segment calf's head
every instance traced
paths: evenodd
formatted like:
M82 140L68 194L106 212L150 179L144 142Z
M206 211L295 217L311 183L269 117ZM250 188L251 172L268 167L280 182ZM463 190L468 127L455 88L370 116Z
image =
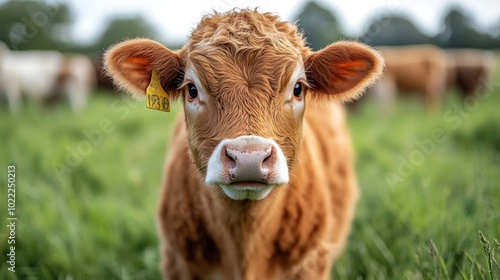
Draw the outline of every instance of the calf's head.
M289 171L297 161L302 139L302 122L307 99L332 99L343 102L353 100L360 96L365 88L377 79L383 69L383 60L376 52L362 44L351 42L337 42L317 52L310 51L296 27L270 14L262 14L255 11L243 10L204 17L181 50L173 51L154 41L143 39L125 41L110 48L105 55L105 64L115 83L135 95L144 95L153 72L157 73L163 88L174 99L179 99L183 101L191 155L199 172L203 177L207 186L219 189L232 199L263 199L277 186L287 184L289 180Z

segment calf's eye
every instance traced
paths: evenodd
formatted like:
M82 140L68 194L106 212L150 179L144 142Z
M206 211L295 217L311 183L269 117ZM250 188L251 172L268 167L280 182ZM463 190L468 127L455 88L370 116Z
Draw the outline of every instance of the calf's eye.
M197 98L198 94L198 91L195 85L191 83L190 82L187 86L187 87L189 98L193 99Z
M299 82L295 84L293 93L295 97L301 97L303 91L303 87L302 83Z

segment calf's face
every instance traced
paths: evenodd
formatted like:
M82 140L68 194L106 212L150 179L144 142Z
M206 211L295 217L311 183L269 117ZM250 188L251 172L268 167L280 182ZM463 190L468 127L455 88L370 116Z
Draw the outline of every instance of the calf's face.
M189 42L182 50L174 52L153 41L142 39L126 41L112 47L105 55L105 65L117 84L136 95L144 95L153 71L159 75L163 89L174 98L183 99L190 151L195 164L207 186L219 189L230 198L237 200L248 199L257 200L265 198L275 187L287 184L289 180L289 171L298 159L302 137L302 121L306 105L306 96L344 101L353 100L380 75L383 65L381 57L365 45L349 42L340 42L314 53L304 46L304 41L295 27L268 14L261 14L251 11L243 11L205 17L191 36Z
M184 107L189 135L189 145L196 165L204 176L207 185L220 187L226 195L233 199L262 199L270 193L273 187L288 183L289 178L288 171L293 165L300 147L302 119L305 107L305 93L307 82L303 61L297 49L291 49L280 52L272 47L263 51L263 48L247 49L241 53L234 48L198 47L189 52L182 85L184 89Z

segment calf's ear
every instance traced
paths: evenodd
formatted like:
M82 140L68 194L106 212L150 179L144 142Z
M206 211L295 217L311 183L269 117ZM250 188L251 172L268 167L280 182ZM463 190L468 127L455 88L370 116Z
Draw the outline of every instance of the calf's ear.
M136 96L144 96L147 88L151 80L152 72L155 71L159 77L162 88L174 98L179 96L180 92L178 87L182 81L183 75L183 61L180 52L175 52L170 50L161 44L152 40L146 39L135 39L122 42L109 48L104 55L104 63L107 74L111 77L116 85Z
M314 95L319 98L324 97L331 97L342 102L346 102L356 100L364 93L365 89L377 81L384 69L384 61L381 55L373 49L361 43L344 41L340 41L329 46L319 51L310 53L305 59L306 75Z

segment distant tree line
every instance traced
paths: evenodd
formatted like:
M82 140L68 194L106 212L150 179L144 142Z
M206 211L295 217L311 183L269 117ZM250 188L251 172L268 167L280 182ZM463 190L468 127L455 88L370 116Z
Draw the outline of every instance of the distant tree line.
M447 13L442 20L442 30L437 34L433 36L429 36L420 31L419 29L412 21L401 14L390 13L379 15L371 20L363 35L358 38L354 38L344 33L334 13L330 10L322 6L313 0L308 2L296 18L308 41L313 49L319 49L334 41L341 39L357 39L371 45L398 45L421 44L434 44L446 48L469 48L496 49L500 48L500 20L496 26L486 32L478 30L473 17L458 6L453 6L449 8Z
M299 27L304 33L312 49L319 49L334 41L341 39L356 39L371 45L400 45L430 43L447 48L478 48L489 49L500 48L500 23L492 30L487 31L478 30L473 17L461 8L456 6L451 7L443 19L442 28L438 34L431 36L425 34L419 30L411 20L401 14L390 13L373 18L363 35L358 38L354 38L345 33L334 12L324 7L313 0L306 4L296 17ZM110 45L126 38L145 37L160 40L158 32L148 21L139 16L110 19L101 34L92 42L85 44L75 41L71 35L72 19L71 2L22 1L10 0L0 4L0 41L4 42L12 49L22 50L27 49L54 49L66 52L78 52L98 55ZM178 47L172 46L168 42L164 42L167 46Z
M156 30L148 21L139 16L123 17L111 18L100 35L92 42L82 43L74 40L74 38L71 34L71 27L73 26L70 2L52 1L51 2L30 0L26 1L10 0L0 4L0 41L6 43L10 49L17 50L37 49L44 50L53 49L65 52L70 52L85 53L98 56L112 44L122 41L127 38L145 37L158 40L160 39Z
M39 1L15 1L11 0L0 4L0 40L7 44L12 49L59 49L64 50L70 42L66 41L69 36L69 28L71 21L71 17L70 10L67 4L49 4Z

